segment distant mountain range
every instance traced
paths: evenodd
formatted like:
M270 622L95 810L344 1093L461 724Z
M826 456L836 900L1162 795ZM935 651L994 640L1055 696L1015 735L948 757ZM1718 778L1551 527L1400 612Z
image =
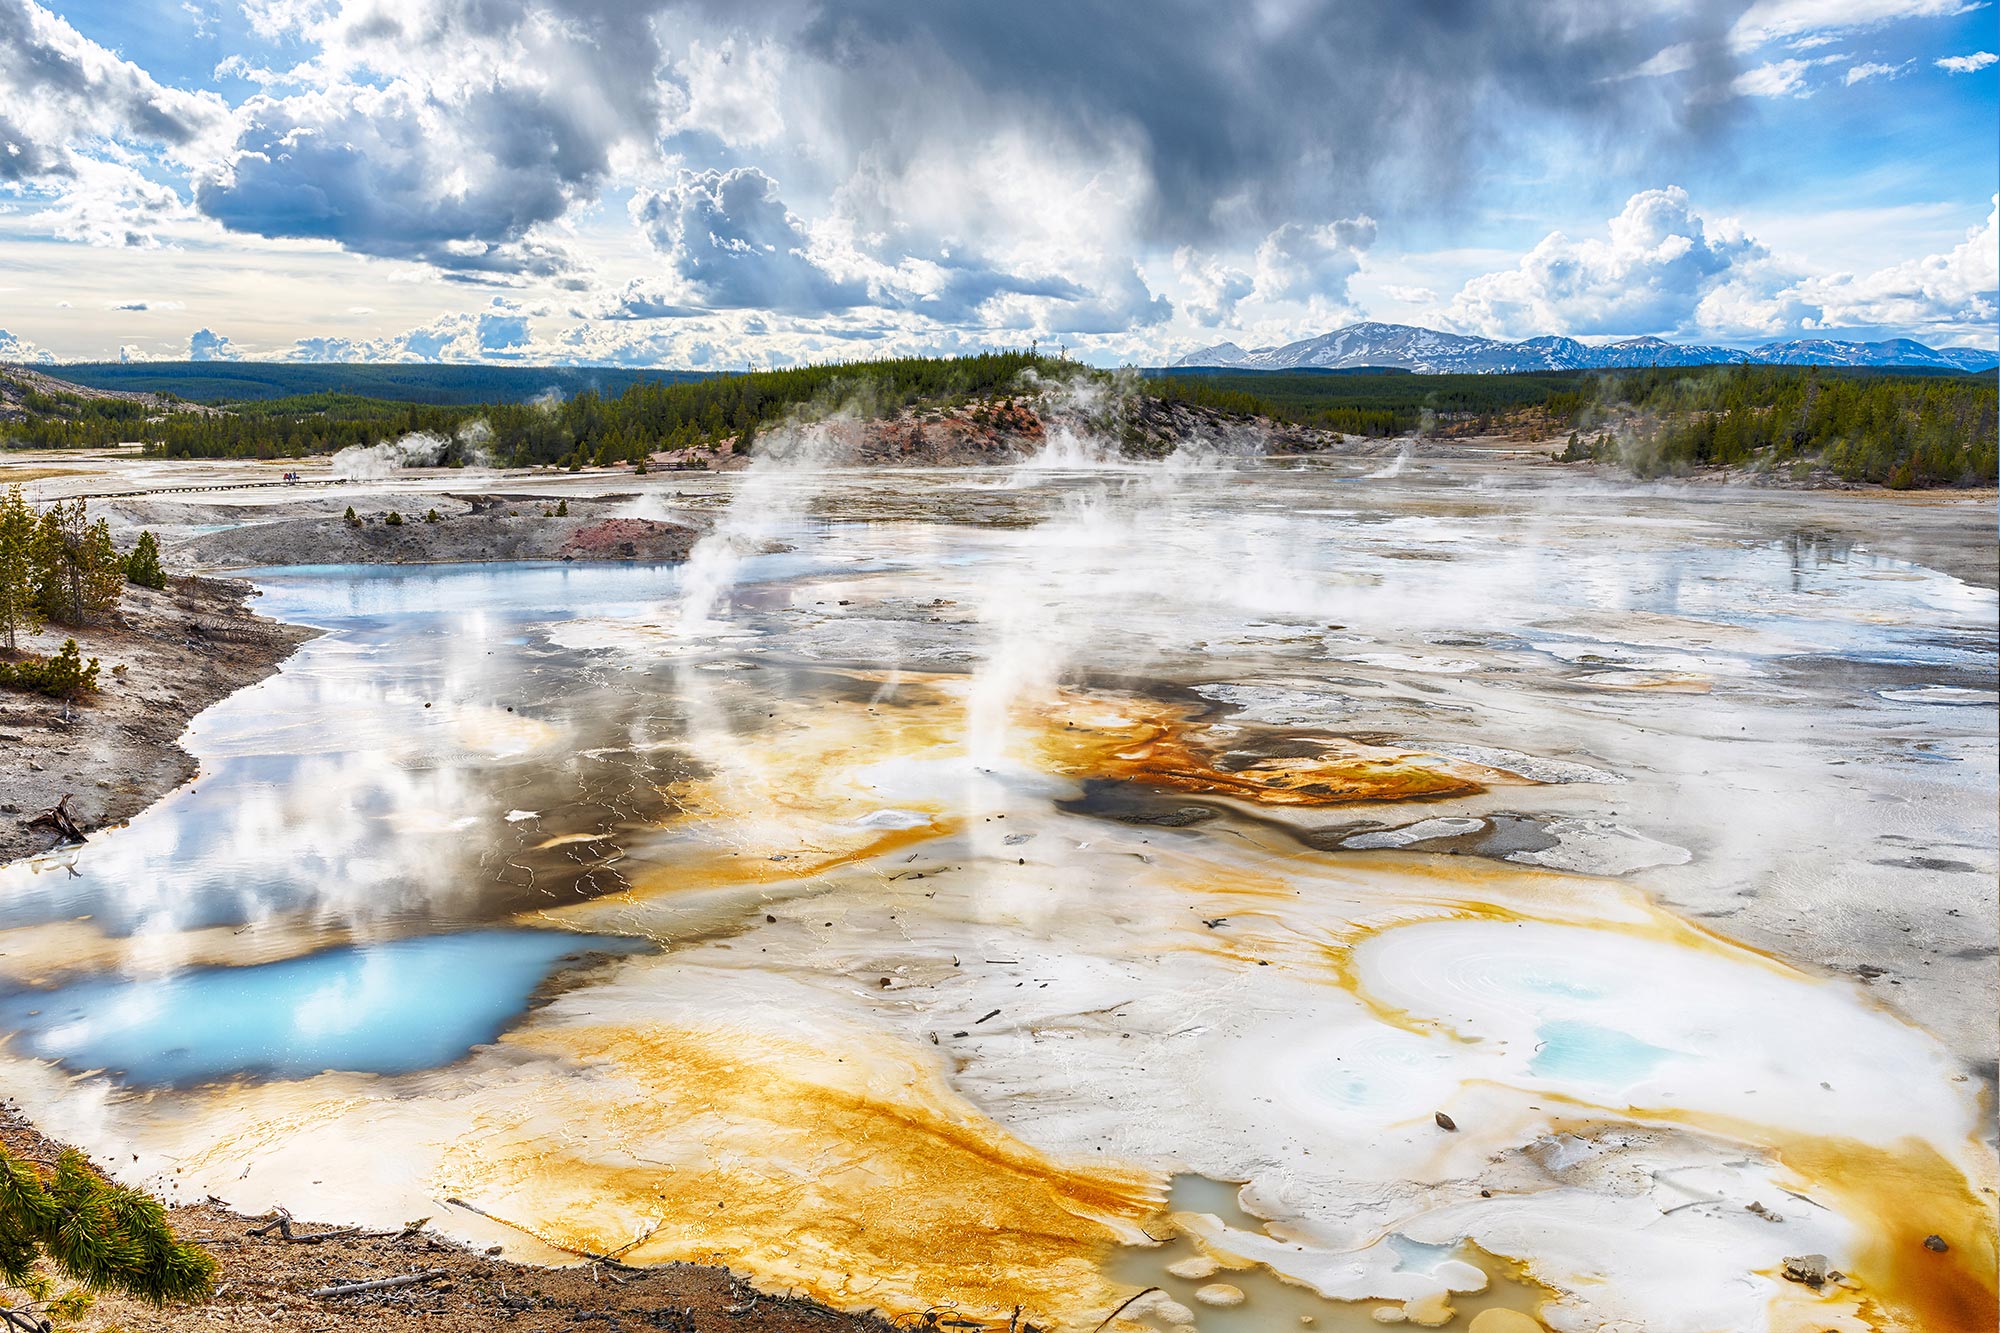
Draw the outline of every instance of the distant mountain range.
M1959 347L1935 349L1904 338L1874 343L1811 339L1772 342L1750 349L1675 343L1648 336L1592 346L1567 337L1548 336L1512 342L1448 333L1414 326L1367 322L1282 346L1247 350L1227 341L1186 355L1173 364L1178 367L1208 367L1268 370L1385 367L1424 373L1502 373L1732 364L1773 364L1981 371L2000 366L2000 355L1990 349Z

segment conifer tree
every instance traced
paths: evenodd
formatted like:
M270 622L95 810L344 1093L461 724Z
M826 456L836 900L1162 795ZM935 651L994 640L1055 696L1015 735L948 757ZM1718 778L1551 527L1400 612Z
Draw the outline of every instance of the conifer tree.
M129 583L155 590L165 588L166 576L160 562L158 544L151 531L142 531L139 540L125 562L125 579Z
M49 619L67 625L83 625L113 610L124 585L124 560L118 555L105 519L90 523L84 499L56 503L43 512L36 526L34 558L38 600L42 613Z
M36 519L33 509L26 503L20 486L16 483L0 496L0 644L10 653L18 651L18 635L22 630L31 633L40 628L42 618L37 596L37 581L34 570Z

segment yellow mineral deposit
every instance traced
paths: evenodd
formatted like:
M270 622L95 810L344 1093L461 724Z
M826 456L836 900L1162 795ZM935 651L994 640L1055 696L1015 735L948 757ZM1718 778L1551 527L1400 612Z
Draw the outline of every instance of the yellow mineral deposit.
M1046 1327L1084 1328L1122 1299L1097 1258L1112 1244L1143 1238L1141 1224L1160 1207L1164 1183L1151 1173L1113 1163L1055 1161L997 1129L945 1086L934 1063L920 1052L844 1045L840 1054L746 1032L662 1028L566 1029L510 1037L510 1047L578 1062L580 1076L551 1090L559 1104L536 1106L533 1125L509 1125L499 1112L434 1168L437 1190L466 1198L571 1252L618 1252L632 1262L721 1262L773 1289L795 1289L840 1305L905 1312L940 1305L1000 1328L1017 1305ZM594 1127L588 1138L550 1141L538 1122L569 1117Z
M1770 1151L1796 1179L1798 1192L1824 1201L1858 1225L1861 1234L1841 1292L1853 1292L1856 1315L1874 1329L1914 1332L1992 1333L2000 1321L2000 1284L1996 1284L1996 1180L1990 1174L1977 1181L1927 1143L1912 1139L1886 1147L1847 1140L1793 1138L1770 1134ZM1773 1318L1798 1296L1783 1288ZM1759 1142L1757 1129L1739 1131L1748 1142ZM1978 1161L1979 1146L1969 1143L1966 1155Z
M1168 791L1241 799L1262 805L1327 806L1359 802L1388 802L1473 794L1495 784L1522 781L1489 769L1418 752L1326 736L1312 739L1312 755L1248 757L1240 765L1222 766L1231 739L1191 722L1182 709L1137 697L1067 695L1032 707L1032 714L1042 723L1030 742L1043 768L1068 777L1121 779Z

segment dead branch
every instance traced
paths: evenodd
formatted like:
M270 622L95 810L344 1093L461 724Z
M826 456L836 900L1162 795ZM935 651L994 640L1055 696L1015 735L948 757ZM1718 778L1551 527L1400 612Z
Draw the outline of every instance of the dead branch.
M81 843L87 841L86 835L75 823L67 808L68 802L73 798L73 794L65 793L55 806L28 821L29 827L49 827L67 842Z
M1126 1300L1107 1315L1092 1332L1099 1333L1123 1312L1128 1307L1150 1293L1163 1290L1156 1286L1149 1286Z
M525 1227L454 1196L442 1200L448 1205L461 1208L532 1237L555 1248L625 1272L636 1272L640 1270L619 1260L614 1256L563 1245L550 1241Z
M417 1284L445 1277L446 1270L434 1269L387 1278L338 1284L314 1290L311 1294L314 1298L325 1298L360 1294Z
M292 1229L293 1218L287 1209L280 1207L274 1209L272 1218L260 1226L250 1229L247 1234L253 1237L265 1236L275 1229L285 1243L312 1244L331 1239L354 1237L360 1234L361 1229L357 1227L340 1228L316 1233L295 1234Z

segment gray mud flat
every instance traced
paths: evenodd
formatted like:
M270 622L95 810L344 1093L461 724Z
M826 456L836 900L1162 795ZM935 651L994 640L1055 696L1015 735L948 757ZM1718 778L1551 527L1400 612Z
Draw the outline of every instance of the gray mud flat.
M172 550L175 557L210 567L260 567L293 565L469 563L561 559L580 560L672 561L685 558L697 534L690 528L653 520L613 518L601 515L543 516L554 500L507 502L475 512L449 500L433 511L428 504L409 513L378 505L356 509L358 521L350 523L342 515L277 517L187 539ZM386 521L392 511L403 517L399 525ZM435 522L425 519L428 512L438 512Z

